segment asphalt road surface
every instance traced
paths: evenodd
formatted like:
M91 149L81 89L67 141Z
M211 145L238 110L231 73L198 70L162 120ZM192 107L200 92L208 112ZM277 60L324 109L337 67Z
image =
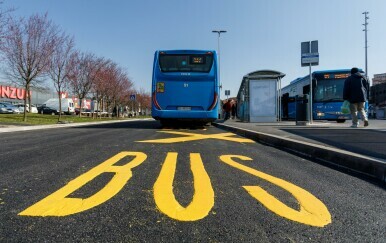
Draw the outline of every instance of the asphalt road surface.
M386 242L386 190L380 186L365 180L252 141L210 126L194 128L163 128L154 120L90 126L9 133L0 134L0 242L217 242Z

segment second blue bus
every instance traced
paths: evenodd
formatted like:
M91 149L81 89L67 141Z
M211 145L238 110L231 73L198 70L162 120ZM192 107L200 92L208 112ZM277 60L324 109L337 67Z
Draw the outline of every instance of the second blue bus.
M343 90L345 79L350 76L351 69L340 69L336 70L332 70L316 71L312 73L313 89L312 93L313 101L312 99L313 107L313 120L325 120L336 121L341 124L352 117L348 114L342 114L341 109L343 101ZM309 74L293 81L287 86L282 89L282 119L295 119L296 115L296 108L295 97L310 94L310 79ZM361 69L360 72L364 72Z
M218 116L219 86L216 51L206 50L165 50L165 51L155 51L153 70L152 85L152 117L164 124L169 122L184 121L195 122L204 124L216 120Z

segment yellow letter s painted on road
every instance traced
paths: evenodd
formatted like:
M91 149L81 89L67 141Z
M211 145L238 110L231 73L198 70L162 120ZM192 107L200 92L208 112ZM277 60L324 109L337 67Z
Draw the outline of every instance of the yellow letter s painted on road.
M262 203L267 208L277 214L288 219L312 226L322 227L331 223L331 216L326 206L318 199L310 193L303 189L291 183L256 170L241 164L234 161L233 158L244 160L253 160L250 158L245 156L235 155L223 155L219 157L223 162L233 167L241 170L265 180L277 186L282 188L292 194L298 201L300 205L300 211L296 210L289 207L270 194L265 190L258 186L242 186L253 197Z
M92 208L105 202L118 193L132 176L132 169L146 160L147 155L141 152L121 152L73 180L71 181L65 186L18 214L24 216L65 216L81 212ZM93 195L85 199L79 198L69 198L68 195L69 195L95 178L105 172L111 172L115 174L111 180L99 191ZM136 157L123 166L118 166L114 164L128 156L134 156Z

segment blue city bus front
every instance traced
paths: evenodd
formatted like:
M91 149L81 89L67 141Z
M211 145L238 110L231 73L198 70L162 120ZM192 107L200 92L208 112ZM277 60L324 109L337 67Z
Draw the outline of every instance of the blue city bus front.
M340 122L351 119L351 114L343 114L341 111L341 107L343 103L343 89L346 78L350 76L350 69L340 69L338 70L332 70L316 71L312 73L313 85L313 106L312 108L314 120L332 120ZM291 100L286 104L288 109L286 113L288 119L296 119L296 107L295 96L290 96ZM300 88L295 88L296 84L301 82L307 78L308 81L306 86L309 86L309 80L308 76L296 80L289 85L290 86L294 87L294 90L300 91L303 90L303 93L309 94L309 87L308 90L304 86ZM368 107L368 103L366 101L366 108ZM302 94L296 93L296 95L304 95ZM362 72L361 68L359 71Z
M341 107L343 103L343 89L345 80L351 75L350 69L342 69L338 70L334 70L318 71L313 72L313 80L315 84L313 91L313 119L318 120L334 120L338 122L343 122L346 120L351 119L351 115L347 114L343 114L341 111Z
M181 50L173 50L169 51L156 51L154 59L152 87L152 115L156 120L165 121L186 121L209 122L216 120L218 115L219 83L217 73L217 57L215 51Z

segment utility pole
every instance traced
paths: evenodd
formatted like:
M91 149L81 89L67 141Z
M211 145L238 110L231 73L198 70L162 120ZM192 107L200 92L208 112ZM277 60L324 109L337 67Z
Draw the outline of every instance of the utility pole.
M365 23L361 25L363 25L366 27L362 30L365 31L365 69L366 75L369 79L368 72L368 64L367 51L368 47L367 40L367 31L368 31L367 27L368 23L367 21L369 18L368 16L369 12L365 11L366 12L361 13L365 15Z

